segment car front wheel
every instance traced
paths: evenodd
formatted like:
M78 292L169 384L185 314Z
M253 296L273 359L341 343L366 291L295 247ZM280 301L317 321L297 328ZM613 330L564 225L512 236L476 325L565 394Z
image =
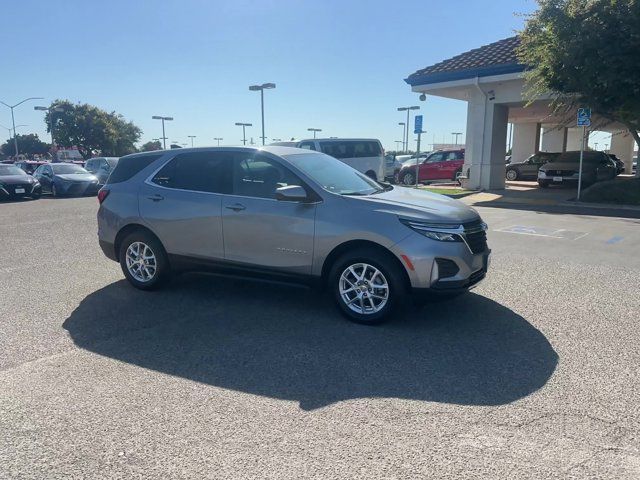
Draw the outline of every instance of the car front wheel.
M388 319L402 302L405 292L401 273L399 267L390 259L373 249L365 249L342 256L334 265L329 276L329 280L334 298L342 314L353 322L370 325L378 324Z
M403 175L402 180L402 184L409 186L415 185L415 177L412 173L408 172Z
M508 169L506 172L506 179L510 181L514 181L518 179L518 171L515 169Z
M164 249L159 241L152 235L144 231L138 231L130 234L124 239L120 246L119 255L120 264L123 272L128 281L135 287L142 290L152 290L158 288L169 276L169 266Z

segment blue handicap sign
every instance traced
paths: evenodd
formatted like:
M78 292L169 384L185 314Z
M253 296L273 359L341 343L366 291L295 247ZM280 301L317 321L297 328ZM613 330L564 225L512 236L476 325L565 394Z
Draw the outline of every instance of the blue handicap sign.
M414 132L415 134L424 133L422 132L423 124L423 115L417 115L415 117Z
M577 120L577 126L583 126L587 127L590 126L591 122L591 110L588 108L580 108L578 109Z

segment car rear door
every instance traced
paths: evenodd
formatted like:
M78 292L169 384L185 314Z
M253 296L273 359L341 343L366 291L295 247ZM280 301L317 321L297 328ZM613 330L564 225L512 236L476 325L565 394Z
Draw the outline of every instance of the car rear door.
M236 153L233 163L233 186L231 194L224 196L222 212L225 250L225 259L236 264L281 271L286 273L307 275L311 273L313 250L316 205L300 202L279 201L275 199L275 188L288 185L297 185L304 186L304 183L283 164L271 157L253 152Z
M141 217L158 236L169 254L213 260L222 260L224 256L221 211L223 194L229 191L231 186L231 154L226 152L203 151L178 154L166 163L142 184L139 194L139 208Z

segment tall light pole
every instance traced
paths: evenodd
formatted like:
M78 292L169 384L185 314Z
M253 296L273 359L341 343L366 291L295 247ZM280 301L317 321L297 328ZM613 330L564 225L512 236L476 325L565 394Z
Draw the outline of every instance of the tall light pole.
M216 137L213 139L217 141L217 146L220 146L220 141L224 139L220 137Z
M18 144L16 136L16 130L14 114L14 108L18 106L27 101L32 100L43 99L43 97L29 97L14 105L10 105L0 100L0 102L11 110L12 123L13 127L13 132L15 152L16 158L19 153L18 148Z
M322 129L316 128L309 128L306 130L313 132L313 137L315 140L316 136L316 133L322 131Z
M261 85L253 85L249 86L249 91L260 91L261 97L261 107L262 129L262 145L265 145L265 139L266 139L265 135L264 114L264 89L275 89L276 87L275 83L265 83Z
M242 126L243 134L243 145L247 146L246 145L246 132L245 128L252 125L253 124L249 123L236 122L235 125L238 126Z
M460 132L452 132L452 135L455 136L455 146L459 145L458 144L458 136L462 135L462 133Z
M166 140L167 138L165 132L165 121L172 121L174 117L162 116L152 116L152 119L157 119L162 121L162 128L163 134L162 138L163 142L163 149L167 150L166 149Z
M404 122L398 122L398 126L399 125L403 126L402 143L402 151L404 151L406 152L405 146L406 130L406 125L408 125Z
M421 108L418 106L409 106L405 107L398 107L397 110L400 111L406 111L407 113L406 126L405 131L406 131L405 135L406 143L405 151L408 151L409 136L410 118L410 111L413 110L418 110Z
M196 138L196 136L194 135L188 135L188 138L192 139L191 140L191 146L193 149L194 145L194 138Z
M65 108L58 106L47 107L41 106L34 106L34 110L41 111L48 111L50 118L49 117L50 124L49 129L50 127L51 140L52 148L55 148L54 131L54 112L63 112Z

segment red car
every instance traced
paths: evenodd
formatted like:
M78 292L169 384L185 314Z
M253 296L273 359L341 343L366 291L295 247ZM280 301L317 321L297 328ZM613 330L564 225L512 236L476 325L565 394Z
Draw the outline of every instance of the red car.
M432 153L422 160L419 166L419 183L438 180L448 180L455 181L462 169L464 162L465 149L458 149L456 150L441 150ZM414 185L416 180L415 173L416 167L415 163L410 160L405 162L399 174L399 182L405 185Z

